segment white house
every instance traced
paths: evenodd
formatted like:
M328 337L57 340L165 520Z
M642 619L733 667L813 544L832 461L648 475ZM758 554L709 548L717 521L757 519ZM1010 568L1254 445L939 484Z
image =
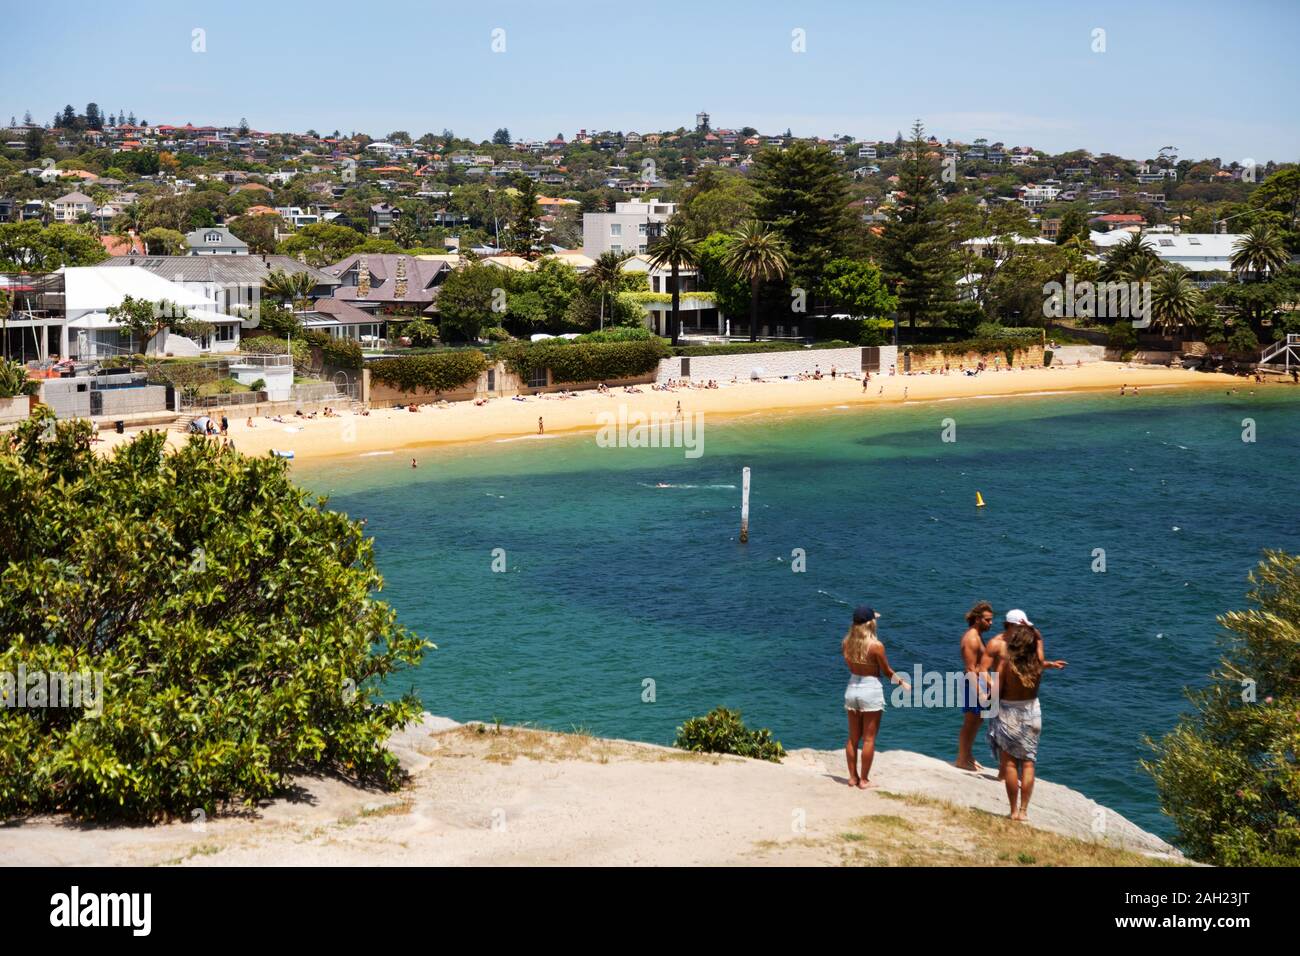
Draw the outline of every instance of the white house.
M1168 234L1147 232L1143 236L1143 245L1151 249L1163 262L1179 265L1193 273L1232 272L1231 259L1236 245L1245 237L1241 234L1195 233ZM1108 232L1090 232L1090 241L1103 254L1116 245L1130 240L1131 233L1122 229ZM1192 275L1194 279L1204 284L1210 281L1210 276Z
M141 267L125 266L116 268L68 267L62 270L65 289L65 310L60 336L60 355L86 359L144 352L148 349L180 355L196 355L207 352L232 352L238 348L241 319L212 310L202 292L167 280ZM127 295L152 302L169 302L181 308L187 318L205 323L211 330L196 340L167 332L162 333L146 344L122 331L121 326L108 315L107 310L122 303Z
M80 215L92 215L96 210L96 205L91 197L79 192L72 192L53 200L52 205L53 220L60 222L76 222Z

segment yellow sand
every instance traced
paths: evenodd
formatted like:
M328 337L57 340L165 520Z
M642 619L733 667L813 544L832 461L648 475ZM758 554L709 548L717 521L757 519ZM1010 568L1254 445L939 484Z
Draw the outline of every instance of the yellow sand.
M599 430L601 412L617 414L621 405L629 415L674 415L679 401L684 414L704 413L705 422L759 412L832 409L838 406L888 406L937 400L1097 390L1117 393L1123 384L1140 386L1135 402L1146 389L1176 387L1261 388L1239 377L1159 367L1100 362L1077 366L990 372L973 377L958 375L874 375L866 392L856 379L724 383L716 390L681 388L671 392L652 391L649 385L639 386L641 393L583 391L572 398L532 396L523 402L499 398L479 407L470 402L421 406L416 413L401 409L374 410L367 416L344 411L338 417L307 419L285 416L283 423L264 418L254 419L251 429L237 409L229 412L231 438L240 452L259 456L274 449L294 452L295 461L390 452L418 458L422 446L538 435L538 417L543 418L546 435ZM98 448L106 451L132 436L130 431L124 436L106 432ZM182 443L186 436L172 431L168 442Z

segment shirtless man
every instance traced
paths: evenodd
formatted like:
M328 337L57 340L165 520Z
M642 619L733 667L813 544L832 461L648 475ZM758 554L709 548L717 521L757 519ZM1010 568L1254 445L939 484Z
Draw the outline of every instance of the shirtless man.
M1006 655L1007 638L1014 627L1021 626L1033 627L1024 611L1019 609L1012 609L1005 615L1003 631L988 641L978 669L981 674L997 673ZM1063 660L1046 661L1045 657L1044 644L1040 639L1038 645L1038 654L1040 661L1045 669L1063 669L1068 663ZM1004 769L1000 767L998 779L1003 779Z
M961 637L960 648L965 678L963 685L963 722L959 733L958 752L955 764L959 769L975 771L984 769L973 758L972 747L980 726L981 714L978 697L978 689L985 649L982 634L992 627L994 615L991 605L986 601L980 601L973 606L966 616L968 627Z

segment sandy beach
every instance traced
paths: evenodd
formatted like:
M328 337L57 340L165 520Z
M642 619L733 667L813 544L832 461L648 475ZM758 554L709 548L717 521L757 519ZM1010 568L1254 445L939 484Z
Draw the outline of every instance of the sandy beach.
M578 392L572 397L530 396L524 402L500 397L480 406L470 402L422 405L416 413L401 409L377 409L364 416L343 409L337 417L308 419L286 416L282 422L256 417L250 426L237 411L230 414L230 438L241 453L263 456L273 450L292 451L295 461L388 454L407 455L420 448L444 444L506 439L538 439L538 417L543 419L546 436L599 430L602 413L672 417L679 402L684 415L704 414L705 422L761 412L804 411L1069 392L1118 391L1122 385L1140 387L1134 401L1140 401L1143 389L1172 388L1261 388L1237 376L1100 361L1086 365L989 372L978 375L874 375L865 392L859 379L784 380L719 384L717 389L683 388L658 392L643 384L635 394L619 388L607 394L593 390ZM121 435L106 431L98 448L105 451L131 438L136 429ZM185 435L172 431L167 440L175 444L185 441Z

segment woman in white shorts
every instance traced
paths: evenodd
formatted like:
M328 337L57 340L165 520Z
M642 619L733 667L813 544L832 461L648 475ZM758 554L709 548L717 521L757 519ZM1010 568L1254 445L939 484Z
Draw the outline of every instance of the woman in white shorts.
M865 789L870 788L869 773L874 758L875 742L884 706L884 693L880 678L881 674L910 689L910 685L889 666L883 643L877 637L876 614L872 608L860 605L854 612L852 626L842 641L842 654L851 674L845 693L845 707L848 717L849 733L846 750L850 786ZM860 775L858 769L858 741L862 741Z

